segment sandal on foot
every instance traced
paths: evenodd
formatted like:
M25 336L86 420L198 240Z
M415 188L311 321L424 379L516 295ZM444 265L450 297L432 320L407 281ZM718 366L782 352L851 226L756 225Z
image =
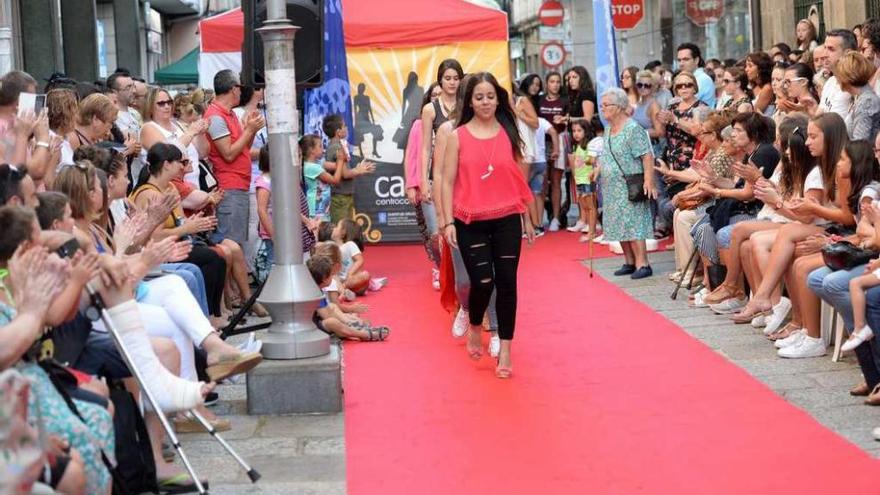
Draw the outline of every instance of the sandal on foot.
M207 367L206 371L211 381L216 382L233 375L244 373L257 366L262 360L262 356L258 353L240 353L242 354L223 355L216 364Z
M466 345L467 352L471 359L475 360L479 360L482 356L482 342L481 342L475 346L471 345L470 334L471 330L468 330Z
M789 322L785 326L773 333L767 336L768 339L772 341L780 340L786 338L796 331L800 329L799 325Z
M500 361L496 361L497 364L495 370L495 376L500 379L511 379L513 370L511 366L501 366Z
M180 474L167 478L157 480L158 482L159 493L169 495L173 494L194 493L198 491L195 483L188 473L181 473ZM208 490L208 480L200 480L202 485L205 490Z
M387 327L381 326L383 327L371 327L365 328L368 334L368 341L373 342L386 340L391 330Z
M757 305L750 301L742 311L729 317L730 320L737 324L741 324L750 323L755 318L759 316L767 316L772 314L772 305L768 308L756 308Z

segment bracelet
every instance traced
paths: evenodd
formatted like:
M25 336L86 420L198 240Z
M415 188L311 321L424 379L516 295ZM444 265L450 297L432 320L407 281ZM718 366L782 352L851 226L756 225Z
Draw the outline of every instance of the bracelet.
M47 149L51 148L50 147L50 145L48 142L42 141L39 141L35 142L35 147L43 147Z
M454 226L454 222L450 222L442 226L443 230L444 229L450 226Z

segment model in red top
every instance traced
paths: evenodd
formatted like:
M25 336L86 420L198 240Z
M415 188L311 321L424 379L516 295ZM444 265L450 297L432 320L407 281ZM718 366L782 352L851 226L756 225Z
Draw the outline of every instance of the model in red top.
M456 130L449 135L446 149L441 203L447 223L443 226L443 232L449 244L460 249L471 281L469 300L470 327L468 333L467 351L474 360L482 356L481 336L483 316L488 306L493 290L497 290L496 305L501 346L495 373L498 378L510 378L512 374L511 357L511 344L514 332L517 306L517 275L523 227L531 243L534 239L534 228L526 212L533 197L522 173L522 142L516 126L516 118L510 103L508 92L500 86L492 74L484 72L472 75L466 82L462 107Z

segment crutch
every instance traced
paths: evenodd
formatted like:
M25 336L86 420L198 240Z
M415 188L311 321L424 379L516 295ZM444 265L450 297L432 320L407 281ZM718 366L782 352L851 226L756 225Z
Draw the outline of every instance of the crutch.
M689 259L684 268L680 278L675 288L670 297L673 300L677 299L677 295L683 283L689 267L696 258L699 250L695 247ZM688 289L690 289L695 276L697 267L697 263L694 263L694 269L691 273L690 279L688 282Z
M593 235L591 231L590 236L588 243L588 247L589 269L589 278L593 278L593 263L594 259L593 252L593 245L594 241L592 235Z
M93 321L101 318L108 332L112 337L121 355L137 381L143 394L153 410L156 414L172 445L175 449L200 494L207 494L208 492L201 482L184 451L176 434L158 404L152 393L146 385L140 371L135 365L116 328L100 294L89 283L85 286L92 302L92 309L98 312L88 311L88 315ZM255 482L259 479L260 475L246 464L216 433L212 432L213 428L194 410L189 411L196 417L234 458L245 468L250 479Z

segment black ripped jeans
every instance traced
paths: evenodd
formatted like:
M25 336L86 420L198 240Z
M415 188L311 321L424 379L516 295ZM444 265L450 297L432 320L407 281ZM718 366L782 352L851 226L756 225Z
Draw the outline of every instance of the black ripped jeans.
M471 288L469 298L469 312L471 325L481 325L492 295L493 290L497 290L496 305L499 338L503 340L513 340L517 307L517 273L521 249L522 225L519 213L500 218L474 222L466 224L456 219L455 223L458 243L464 263L471 281Z

